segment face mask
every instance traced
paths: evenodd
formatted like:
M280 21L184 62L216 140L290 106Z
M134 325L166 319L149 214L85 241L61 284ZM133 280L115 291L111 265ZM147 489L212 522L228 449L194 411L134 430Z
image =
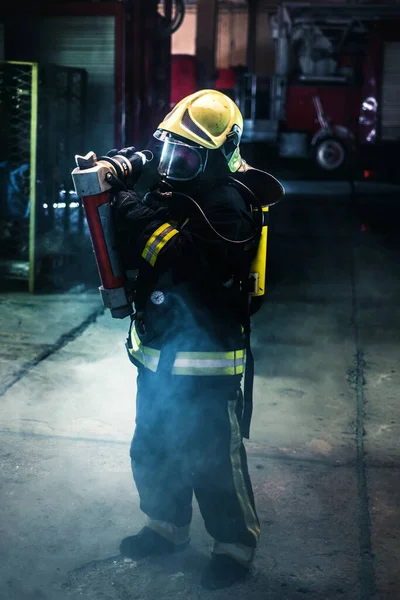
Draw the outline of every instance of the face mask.
M206 169L208 154L208 150L200 147L190 145L180 141L167 137L164 141L160 160L158 168L158 172L161 176L174 181L189 181L195 178Z

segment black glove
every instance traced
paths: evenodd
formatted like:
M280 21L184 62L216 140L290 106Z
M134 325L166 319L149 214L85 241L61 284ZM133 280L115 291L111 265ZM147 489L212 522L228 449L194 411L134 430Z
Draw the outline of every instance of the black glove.
M133 170L131 175L127 177L122 181L115 176L113 176L113 180L109 183L117 190L125 190L132 189L138 181L142 173L142 165L141 161L138 162L138 157L132 159L136 152L136 148L133 146L130 147L124 148L119 150L117 149L113 149L107 152L106 156L111 158L117 155L122 156L133 166Z
M135 192L131 190L124 190L118 192L112 197L111 201L111 205L113 209L114 214L118 213L123 205L128 205L131 209L135 210L137 205L143 205L142 201L139 195Z
M135 192L130 190L128 191L120 191L111 199L112 215L117 231L129 230L133 232L134 229L136 235L154 221L158 221L163 222L167 219L168 211L167 207L154 206L150 207L144 204L139 195Z
M125 148L124 148L120 150L116 149L109 150L106 154L106 156L111 157L112 157L118 154L119 155L126 157L128 160L135 154L136 150L137 149L133 146Z

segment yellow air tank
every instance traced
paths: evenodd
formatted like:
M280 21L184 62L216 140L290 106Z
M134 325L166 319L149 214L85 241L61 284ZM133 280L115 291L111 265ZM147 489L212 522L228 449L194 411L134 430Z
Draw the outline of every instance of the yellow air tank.
M243 160L240 169L234 174L234 178L246 187L258 200L262 207L263 215L263 223L258 247L256 255L251 265L250 274L251 287L250 296L255 297L264 295L266 287L266 272L267 250L268 227L269 207L282 199L284 195L284 189L280 182L270 174L264 171L252 167Z
M268 219L269 206L262 206L263 216L263 223L265 223L262 228L258 247L256 255L251 265L250 272L250 279L253 285L250 295L253 296L261 296L265 294L266 282L266 265L267 255Z

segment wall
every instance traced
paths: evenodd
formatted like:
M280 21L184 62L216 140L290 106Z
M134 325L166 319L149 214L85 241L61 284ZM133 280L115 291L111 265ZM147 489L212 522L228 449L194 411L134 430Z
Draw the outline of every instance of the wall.
M257 40L255 68L257 73L262 74L273 75L275 70L275 64L274 47L270 29L268 9L269 4L268 0L264 1L260 0L259 3L259 8L257 18Z
M218 25L217 29L218 33L216 56L216 66L221 68L246 64L247 40L247 12L242 8L229 10L225 8L219 9ZM172 54L195 54L196 24L197 7L194 4L186 7L186 12L184 22L178 30L172 37Z
M247 65L247 25L248 21L247 8L242 6L228 8L222 6L219 11L217 32L218 32L216 59L216 67L221 68L232 66ZM261 74L271 74L273 70L273 47L269 27L267 9L268 3L261 1L257 22L257 50L256 71ZM195 54L196 24L197 7L189 4L186 8L185 20L182 25L172 37L172 54Z
M246 66L247 62L247 25L248 21L247 10L242 8L234 9L222 8L219 10L217 32L217 53L216 60L218 68L226 68L232 66Z
M88 74L87 113L87 150L95 148L98 155L103 154L114 145L114 53L115 43L114 16L68 16L66 17L45 17L40 19L37 29L36 58L40 63L53 62L60 65L74 67L84 67Z
M197 11L196 6L187 6L184 20L181 26L172 37L172 54L188 54L195 55L196 24L196 19Z

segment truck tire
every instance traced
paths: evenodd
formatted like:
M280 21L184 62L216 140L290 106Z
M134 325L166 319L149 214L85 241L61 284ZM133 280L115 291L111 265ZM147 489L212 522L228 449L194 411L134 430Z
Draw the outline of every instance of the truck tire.
M326 137L317 142L314 148L314 160L317 167L324 172L335 173L342 172L345 168L348 157L346 148L342 141L336 137Z

